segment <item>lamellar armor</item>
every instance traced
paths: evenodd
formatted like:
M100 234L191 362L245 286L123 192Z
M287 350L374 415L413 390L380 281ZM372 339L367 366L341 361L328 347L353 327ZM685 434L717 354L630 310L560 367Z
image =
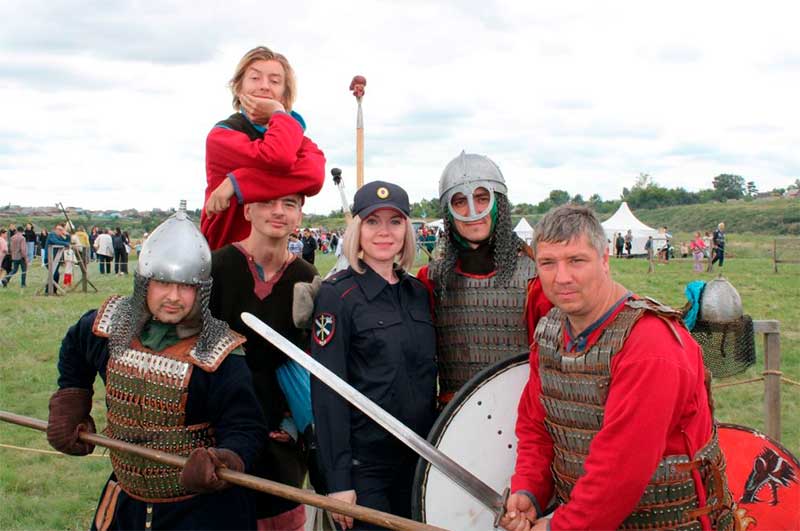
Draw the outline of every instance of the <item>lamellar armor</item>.
M528 281L535 276L535 263L525 254L520 254L517 259L516 266L507 285L497 285L496 276L479 278L457 275L447 284L447 296L437 300L435 311L440 392L441 400L446 401L473 376L485 368L499 361L529 351L527 327L524 318ZM441 262L433 262L429 274L434 278L435 268L440 267Z
M545 426L553 440L555 454L552 467L558 501L563 504L569 501L572 489L584 472L584 465L592 440L602 427L606 400L611 382L611 360L622 348L625 340L636 322L647 312L654 312L669 320L679 317L680 313L649 299L638 299L629 301L588 352L568 353L563 346L563 324L566 317L555 307L538 323L535 334L539 355L539 371L542 389L541 399L546 412ZM725 474L725 459L720 449L715 429L709 442L691 457L687 455L669 455L660 461L635 509L621 524L620 529L662 529L701 530L698 515L707 513L715 530L733 530L732 501ZM700 509L692 474L695 468L699 473L707 496L706 509Z
M211 317L208 306L211 285L210 270L210 251L201 234L182 209L156 228L144 244L135 276L134 294L130 297L110 297L98 311L93 327L95 335L108 338L110 354L106 370L107 432L112 438L172 454L188 456L194 448L214 446L213 427L207 422L189 426L185 424L189 385L194 369L213 372L235 348L244 343L244 338L229 329L226 323ZM198 287L195 306L189 316L177 328L180 341L159 353L142 346L138 338L145 324L153 318L147 306L147 289L151 278L163 282L193 285ZM111 450L111 462L119 484L131 497L148 502L178 501L193 496L180 485L181 469L159 464L122 452Z

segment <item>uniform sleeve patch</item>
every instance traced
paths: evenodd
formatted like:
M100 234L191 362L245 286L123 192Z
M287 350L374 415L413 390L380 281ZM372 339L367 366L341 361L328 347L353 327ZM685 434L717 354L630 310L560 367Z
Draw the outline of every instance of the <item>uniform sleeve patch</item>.
M331 341L334 336L335 330L335 315L328 313L321 313L315 316L313 326L313 334L314 340L319 346L323 347Z

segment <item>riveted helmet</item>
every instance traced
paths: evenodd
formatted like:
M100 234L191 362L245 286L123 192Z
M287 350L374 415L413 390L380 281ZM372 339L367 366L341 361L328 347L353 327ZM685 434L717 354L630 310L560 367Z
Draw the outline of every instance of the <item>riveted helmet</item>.
M186 212L186 201L181 201L179 210L153 230L143 244L134 278L134 288L132 296L123 298L114 314L110 338L111 354L115 355L129 346L133 338L137 337L147 322L153 318L147 303L147 292L151 281L192 285L197 287L195 306L183 322L178 324L180 334L199 334L195 356L202 361L211 359L213 345L229 332L227 324L211 316L209 304L212 285L211 270L211 252L205 239Z
M441 175L439 183L439 194L442 210L447 208L453 218L460 221L469 222L483 218L490 213L495 201L495 193L507 194L507 189L503 175L499 168L492 160L485 156L476 154L468 154L462 151L460 155L448 163ZM484 188L488 190L490 195L489 207L481 212L477 211L473 201L473 193L479 188ZM459 193L463 194L468 202L468 215L461 215L452 208L452 198Z
M204 237L186 213L185 202L182 200L180 209L157 227L144 242L139 258L137 273L144 278L170 283L197 285L209 280L211 271L211 254L210 249Z

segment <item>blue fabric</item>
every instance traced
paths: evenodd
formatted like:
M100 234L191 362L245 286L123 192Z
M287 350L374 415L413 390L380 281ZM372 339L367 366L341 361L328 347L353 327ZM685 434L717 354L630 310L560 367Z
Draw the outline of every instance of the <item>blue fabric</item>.
M277 369L276 373L278 382L285 396L297 429L302 434L312 422L312 412L310 382L310 376L309 372L293 360L289 360Z
M692 304L691 308L686 313L684 317L684 322L687 328L691 331L695 325L698 316L702 295L705 285L705 281L698 280L688 283L685 289L685 294L687 298Z
M304 132L307 129L306 124L302 116L298 113L294 111L290 111L288 114L298 122L301 126ZM263 134L267 131L267 127L259 124L253 123L249 118L244 110L241 110L242 115L246 117L250 122L256 130ZM229 127L223 125L220 127L229 128ZM280 110L276 112L281 112Z

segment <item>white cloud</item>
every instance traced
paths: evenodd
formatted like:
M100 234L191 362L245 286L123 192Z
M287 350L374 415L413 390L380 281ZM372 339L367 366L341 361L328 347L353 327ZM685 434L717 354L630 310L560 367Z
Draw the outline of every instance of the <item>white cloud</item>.
M369 80L365 100L367 179L380 178L403 183L413 200L435 197L440 169L463 149L490 155L506 173L512 202L539 202L554 188L613 199L643 171L665 186L708 187L717 173L738 173L764 189L787 185L799 174L800 111L795 97L800 76L800 42L796 37L797 7L791 2L760 4L602 2L415 2L365 1L270 3L255 1L90 2L43 0L2 4L0 15L7 22L0 30L0 182L3 203L50 204L56 201L93 208L169 208L182 198L199 208L204 190L204 139L212 125L232 112L226 83L240 55L260 43L287 54L298 74L300 94L296 107L309 124L308 134L326 152L329 167L342 167L350 194L355 188L355 102L347 87L353 75L362 73ZM308 200L306 211L325 213L338 207L338 196L329 178L321 195Z

